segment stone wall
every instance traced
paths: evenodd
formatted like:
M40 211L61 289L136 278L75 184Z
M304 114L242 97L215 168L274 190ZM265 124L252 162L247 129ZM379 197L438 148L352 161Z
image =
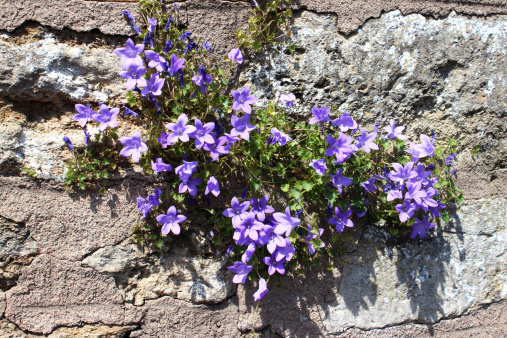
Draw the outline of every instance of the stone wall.
M351 113L358 122L368 126L394 118L407 126L408 136L434 131L440 141L453 136L460 145L457 182L466 195L463 204L452 206L451 222L439 226L424 239L410 240L404 235L394 237L371 225L352 232L356 241L336 262L334 271L313 268L303 276L283 276L281 290L271 289L256 310L250 287L232 285L225 254L209 251L209 238L198 228L205 220L196 219L191 242L168 241L161 253L133 243L130 236L137 219L135 199L160 186L135 172L121 174L107 182L107 195L63 189L65 162L71 158L62 139L63 134L80 141L83 133L72 119L74 104L107 100L124 101L124 86L116 74L121 68L112 52L132 33L122 17L122 9L136 13L137 3L129 2L71 0L0 0L0 336L25 337L40 334L52 337L89 336L131 337L240 336L254 330L264 336L310 337L339 335L355 337L507 335L507 265L506 190L507 126L506 89L507 4L502 0L468 1L337 1L293 0L295 15L290 24L296 52L291 56L281 47L274 47L249 57L235 72L239 84L251 83L262 105L273 96L289 92L296 94L294 118L307 119L313 105L334 105ZM221 56L234 46L234 31L245 27L253 4L246 1L178 1L184 26L213 44L215 56ZM36 180L21 175L21 168L29 168L38 176ZM479 156L471 157L471 148L480 147ZM127 133L126 121L120 121L120 127Z

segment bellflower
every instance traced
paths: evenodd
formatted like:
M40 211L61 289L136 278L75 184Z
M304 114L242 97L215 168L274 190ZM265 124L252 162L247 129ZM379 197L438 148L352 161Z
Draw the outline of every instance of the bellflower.
M239 262L234 262L234 266L230 267L228 267L228 270L236 274L233 278L233 283L239 284L244 284L249 273L253 270L253 266L244 264L245 263Z
M352 137L349 136L340 132L338 137L336 140L332 135L325 138L330 147L325 151L325 156L329 156L336 155L337 161L333 164L339 164L343 162L347 159L353 154L354 150L353 146L351 144L353 140Z
M156 162L151 161L151 168L152 168L154 172L158 173L159 172L168 171L172 171L173 169L171 165L163 162L162 158L158 158L157 157Z
M205 192L205 195L207 195L211 192L216 198L220 193L219 186L219 183L217 179L213 176L211 176L208 181L207 184Z
M402 184L397 187L393 187L393 189L389 190L386 200L389 202L394 200L395 199L403 199L403 193L405 185L403 184Z
M451 166L453 166L453 163L451 162L457 154L458 153L454 153L452 154L445 159L445 164L450 167Z
M148 44L151 48L154 48L154 44L151 34L150 36L149 34L145 36L144 39L143 43L144 45ZM146 58L145 60L144 58L145 63L148 63Z
M241 260L243 263L247 263L251 258L255 252L256 246L254 242L250 242L246 250L242 256Z
M261 260L268 266L268 271L269 275L273 275L274 273L278 271L282 276L285 272L285 268L284 267L285 261L281 260L283 261L278 262L270 257L265 257Z
M235 100L233 104L232 108L235 112L242 109L246 114L251 114L251 109L250 105L251 105L258 101L258 98L252 95L250 95L250 90L249 86L245 86L241 91L241 92L234 90L231 91L231 94Z
M182 64L187 60L183 58L178 60L177 56L174 54L172 54L171 59L171 63L170 67L168 71L171 76L175 76L178 72L179 71L185 68L186 67Z
M162 193L163 192L159 189L155 189L153 195L149 195L146 200L144 198L138 197L137 199L137 203L138 211L142 211L142 217L140 218L144 219L151 211L151 210L154 206L158 206L160 203L159 198Z
M233 237L235 240L239 240L240 236L251 239L253 241L257 241L259 238L259 232L264 229L264 224L257 220L252 212L246 212L242 214L242 220L233 225L236 230L236 232Z
M419 158L422 158L427 156L429 157L433 157L434 155L435 148L432 141L431 141L429 137L423 134L420 135L420 140L422 144L418 145L415 145L415 149L419 152Z
M412 155L412 162L416 162L422 157L420 152L417 148L417 147L418 146L413 143L411 141L409 145L410 149L411 150L406 150L404 151Z
M352 117L351 118L347 112L344 112L342 116L332 121L332 125L335 127L340 127L341 132L346 132L349 130L355 130L359 127L358 126L354 119Z
M122 62L122 69L128 69L132 65L136 65L139 67L143 67L143 61L139 55L143 52L144 48L144 44L134 45L133 40L129 38L126 43L125 48L118 48L113 51L117 56L123 57Z
M238 223L241 221L243 214L245 214L247 209L250 207L250 202L248 201L243 202L240 204L237 198L235 197L234 196L231 202L231 208L226 209L222 214L223 215L227 217L232 217L232 221L234 225L234 223Z
M286 246L278 249L272 256L276 261L280 262L286 260L286 261L290 261L294 255L295 253L295 249L290 242L288 238L285 239L286 243Z
M312 113L314 116L310 119L309 124L321 123L325 123L329 121L329 109L325 107L320 108L320 109L315 106L312 109Z
M191 175L195 172L197 171L197 165L198 165L197 161L194 161L188 162L184 160L182 165L179 166L175 168L175 173L180 177L182 177L186 175Z
M424 166L422 163L418 163L416 168L415 171L417 175L418 176L416 176L410 179L414 182L417 181L419 181L424 184L429 180L425 179L433 173L430 171L426 171Z
M293 139L291 137L277 129L278 128L273 127L272 129L271 127L271 134L273 135L267 144L272 143L270 144L274 144L278 143L281 147L287 144L287 142L291 141Z
M188 118L186 114L181 114L178 118L176 123L169 123L164 126L172 132L167 138L168 143L174 143L178 140L185 142L189 142L189 134L196 131L196 127L187 124L188 122Z
M266 282L264 278L261 278L259 281L259 287L257 291L253 294L254 301L258 301L265 296L265 295L268 291Z
M125 157L132 156L132 160L136 163L138 163L140 158L141 152L145 152L148 151L148 147L142 140L140 131L136 131L131 138L127 137L122 137L118 140L125 146L120 152L119 155Z
M213 143L216 141L213 137L212 132L215 127L215 123L211 122L207 123L204 126L199 119L195 118L195 131L189 133L189 136L195 139L195 145L197 149L201 149L205 143Z
M240 120L236 115L232 115L231 118L231 123L234 128L231 130L230 134L233 136L239 136L245 140L249 140L249 132L257 128L253 125L248 124L250 120L250 115L244 115Z
M225 146L225 150L229 150L235 142L239 141L240 139L239 137L231 135L232 134L225 133L224 135L227 139L227 145Z
M334 215L335 216L328 220L328 223L337 225L336 226L336 230L341 233L344 229L344 227L352 227L354 226L353 222L348 218L351 217L352 212L350 209L343 212L342 212L340 208L336 207L335 208Z
M170 231L171 232L176 235L180 235L180 227L179 223L183 222L188 218L182 215L178 215L175 206L172 206L168 209L167 214L163 214L156 217L157 222L163 224L161 232L163 236L167 235Z
M377 188L374 183L375 183L376 179L374 178L370 178L366 181L361 183L361 186L368 192L372 192L377 190Z
M229 52L228 57L231 61L235 61L239 63L240 65L243 61L243 56L240 49L238 48L234 49L233 49Z
M293 102L295 99L296 98L294 94L281 94L280 96L280 100L285 103L288 107L292 108Z
M184 55L185 55L193 49L198 49L198 45L191 39L189 39L188 44L186 46L184 51Z
M401 204L395 205L395 209L399 212L399 218L402 223L406 222L407 220L413 216L416 209L415 205L408 200L406 200Z
M149 94L154 96L158 96L162 94L161 90L164 84L165 80L165 78L161 79L158 73L154 73L151 77L149 81L148 80L147 85L142 91L142 95L146 95Z
M67 143L67 145L71 151L74 151L74 148L72 143L71 142L69 137L65 136L64 138L63 136L63 140Z
M210 152L212 159L212 161L216 161L221 154L228 154L229 150L224 145L227 141L227 137L223 136L211 144L207 143L205 143L203 149ZM215 137L213 134L212 136L215 141Z
M149 68L155 68L159 72L163 72L165 68L166 59L158 54L157 52L150 50L148 50L144 52L146 56L149 60L152 60L148 63Z
M315 234L311 232L311 226L307 225L308 234L306 236L302 236L303 239L307 241L307 243L310 254L314 255L316 251L314 245L310 242L315 238L319 237L319 241L324 231L324 229L322 228L318 228L318 235ZM321 240L321 245L318 247L321 248L325 247L325 243Z
M377 136L377 132L373 132L368 134L361 128L361 137L356 138L358 142L356 146L356 147L363 150L364 152L369 153L371 149L378 150L379 150L378 145L373 142Z
M192 32L184 32L179 38L179 40L183 40L181 41L187 42L188 38L192 35Z
M157 21L157 20L153 18L149 18L148 21L148 32L151 36L154 32L156 27Z
M253 198L250 200L250 204L252 208L251 212L256 215L258 220L260 221L264 221L265 219L265 214L268 213L272 213L275 211L273 207L267 205L268 200L268 196L264 196L258 200Z
M328 177L331 177L331 181L334 186L338 189L340 195L342 192L342 186L349 186L354 182L348 177L342 176L343 170L344 169L339 169L335 175L328 175Z
M199 68L198 73L200 75L192 77L192 81L198 86L200 86L200 89L202 94L206 94L207 86L212 83L213 79L212 75L207 75L206 70L202 64Z
M132 26L134 30L135 30L137 34L141 34L140 28L133 22L135 22L135 18L127 11L123 11L123 14L125 17L129 22Z
M130 91L134 89L136 85L138 85L142 87L146 87L147 86L147 82L145 78L143 76L146 72L146 68L142 66L140 67L136 65L130 65L129 70L123 71L119 73L120 77L127 80L126 87L126 91Z
M407 162L404 167L398 163L392 163L392 168L393 166L394 171L392 171L388 174L390 179L395 182L402 183L406 180L417 176L417 172L413 170L413 162Z
M287 206L284 214L278 212L273 214L273 218L279 223L275 227L274 232L277 234L281 234L285 233L288 238L293 229L297 227L302 221L298 218L292 217L290 213L290 208L291 207Z
M402 131L406 128L403 126L396 127L395 125L395 121L394 119L390 119L390 127L384 127L384 130L388 133L382 138L389 139L393 139L408 140L407 136L403 135L402 136Z
M415 238L418 234L423 239L426 235L426 230L428 230L434 228L435 226L434 224L429 222L428 220L428 216L426 216L423 220L419 220L416 216L414 224L412 225L413 229L411 236L411 238Z
M91 109L89 103L85 106L81 104L77 104L76 103L75 108L78 113L79 114L74 114L72 118L76 121L80 121L81 123L81 127L85 127L86 123L93 120L93 115L98 113Z
M159 138L157 139L160 144L161 144L162 148L166 149L167 147L172 145L175 144L168 141L169 134L162 132Z
M188 190L189 194L194 197L197 195L197 186L201 184L201 179L199 178L192 178L191 175L180 175L181 182L179 186L179 193L182 194L186 192Z
M125 116L130 115L134 116L132 117L137 117L138 115L138 114L124 105L123 104L124 114Z
M282 248L286 246L285 237L284 239L281 235L274 232L274 227L267 225L263 229L261 238L259 238L259 241L261 245L266 245L268 251L272 254L279 248Z
M164 49L164 53L166 54L173 48L173 44L171 40L169 39L168 39L165 44Z
M86 129L83 129L85 137L85 145L88 146L91 136L87 131Z
M114 108L110 110L106 105L102 104L100 107L100 113L102 114L95 114L94 113L93 118L96 122L100 122L99 130L104 131L108 126L112 128L116 128L117 124L116 116L119 114L120 110L119 108Z
M206 41L203 45L203 49L208 52L211 52L212 51L212 47L211 44L210 44L207 42Z
M311 167L315 169L317 173L317 174L321 176L325 174L325 172L327 169L327 165L325 159L320 159L318 160L314 160L308 165Z
M414 199L417 205L421 205L422 203L422 199L426 197L427 197L427 193L425 191L421 190L421 182L412 183L411 181L407 182L407 192L405 195L405 200L409 200Z

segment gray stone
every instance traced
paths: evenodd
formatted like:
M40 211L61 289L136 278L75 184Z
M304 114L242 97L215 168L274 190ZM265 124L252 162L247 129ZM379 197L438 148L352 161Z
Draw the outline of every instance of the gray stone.
M3 317L6 306L5 300L5 296L4 292L0 291L0 319L4 318Z
M0 290L5 291L14 286L21 272L22 267L29 265L38 253L37 244L30 236L28 231L23 224L10 221L0 216Z
M222 302L234 294L235 288L231 281L230 274L225 267L230 265L226 257L206 257L192 253L187 249L180 247L174 247L163 252L153 252L148 248L135 245L127 242L116 246L108 246L98 250L83 260L82 265L92 267L96 271L114 276L125 300L141 306L145 300L158 298L165 295L195 303L217 304Z
M4 35L0 42L0 92L5 96L16 99L50 102L57 103L63 99L81 102L86 100L95 101L107 101L124 93L123 80L117 75L121 70L121 59L112 53L112 49L103 49L81 45L74 45L56 40L52 34L47 33L30 43L18 45L14 43L8 35Z
M480 305L501 300L507 296L507 277L504 272L507 268L507 230L504 224L507 213L507 201L502 197L490 200L467 201L457 212L450 225L433 233L424 240L410 241L396 245L388 244L397 241L382 230L371 227L367 228L359 245L358 251L347 256L343 270L339 293L335 301L328 305L324 322L327 333L338 334L349 328L358 328L364 330L396 325L404 322L435 323L442 319L459 316Z

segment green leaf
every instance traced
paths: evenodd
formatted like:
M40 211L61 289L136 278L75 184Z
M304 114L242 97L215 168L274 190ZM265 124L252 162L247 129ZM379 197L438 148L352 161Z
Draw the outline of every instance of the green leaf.
M452 147L457 146L457 143L454 139L450 138L449 139L449 145Z
M251 183L253 191L256 192L261 186L261 185L260 181L256 180L252 180Z
M303 181L302 186L305 191L309 191L313 188L314 184L310 182L306 181Z
M100 194L103 195L107 192L106 191L105 187L102 187L99 191Z
M258 52L262 47L262 46L258 41L254 41L252 45L253 49L254 47L255 52Z
M290 186L287 182L285 185L284 183L281 187L281 190L284 192L288 192L290 188Z
M464 203L463 202L464 198L463 194L460 194L460 195L456 197L456 200L458 204Z
M158 238L158 235L156 233L150 232L149 237L150 240L154 240Z
M292 189L290 192L291 195L296 199L300 199L302 197L302 193L299 191L295 189Z
M332 242L335 243L338 239L338 235L337 234L333 234L331 240L332 238Z
M443 222L447 224L449 221L449 215L447 211L444 211L440 214L442 215L442 220L445 221Z
M331 263L330 265L327 265L326 268L327 270L332 271L334 267Z

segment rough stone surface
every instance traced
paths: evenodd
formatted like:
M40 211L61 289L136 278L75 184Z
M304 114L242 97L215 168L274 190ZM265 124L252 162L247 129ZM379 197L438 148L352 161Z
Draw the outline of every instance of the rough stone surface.
M5 296L4 292L0 291L0 319L4 318L3 317L6 305L5 300Z
M79 263L56 259L48 255L41 255L34 260L30 266L24 269L17 286L9 290L6 294L7 305L5 313L6 318L17 325L22 329L47 334L59 326L75 326L81 323L94 323L113 324L122 323L124 319L124 306L122 298L113 278L99 274L92 269L80 267Z
M101 195L96 191L82 193L43 183L15 177L0 177L0 215L13 221L25 223L31 237L36 241L41 253L48 253L58 258L72 260L77 260L101 247L118 243L130 236L133 227L138 218L135 201L137 197L145 194L142 182L126 180L110 187L106 195Z
M195 303L203 303L214 304L222 302L232 295L235 290L232 283L230 274L226 268L229 264L228 260L224 257L215 256L209 257L200 256L192 253L185 247L172 247L164 252L151 252L147 249L128 242L121 245L113 246L107 246L98 250L83 260L82 265L91 267L99 272L110 274L115 277L125 301L132 302L136 305L142 305L144 300L158 298L165 295Z
M29 235L28 231L23 224L10 221L0 216L0 289L4 291L15 285L17 279L21 273L21 268L30 264L38 253L37 244Z
M41 33L31 42L19 45L8 34L4 34L0 40L0 92L2 96L6 96L13 99L31 101L58 102L63 99L81 102L88 101L108 101L125 93L123 81L118 75L121 70L120 58L112 53L113 48L105 49L89 47L85 44L79 45L71 45L66 42L60 42L50 33Z
M130 337L197 337L239 337L240 333L237 329L237 323L238 307L236 298L226 301L219 305L192 305L186 302L174 299L170 297L164 297L160 299L148 301L144 307L145 314L141 323L141 329L131 332Z
M434 20L415 13L404 17L398 10L384 14L377 20L368 21L353 35L346 37L340 36L336 16L305 12L295 19L292 30L296 51L293 55L287 55L282 48L265 52L257 57L240 77L243 83L253 83L258 96L265 100L281 93L293 92L298 99L292 111L295 118L307 119L313 105L336 106L335 114L347 110L361 125L371 128L376 121L387 124L390 118L395 118L400 124L407 125L407 134L429 133L433 128L439 140L444 141L449 137L455 138L462 149L478 146L481 150L479 158L472 160L469 151L463 151L458 158L459 163L462 159L467 166L460 165L458 185L463 187L467 198L481 198L494 196L505 192L507 145L507 128L504 122L507 107L504 98L507 94L504 84L506 76L507 62L503 56L507 35L507 22L504 16L487 18L465 17L452 13L444 19Z

